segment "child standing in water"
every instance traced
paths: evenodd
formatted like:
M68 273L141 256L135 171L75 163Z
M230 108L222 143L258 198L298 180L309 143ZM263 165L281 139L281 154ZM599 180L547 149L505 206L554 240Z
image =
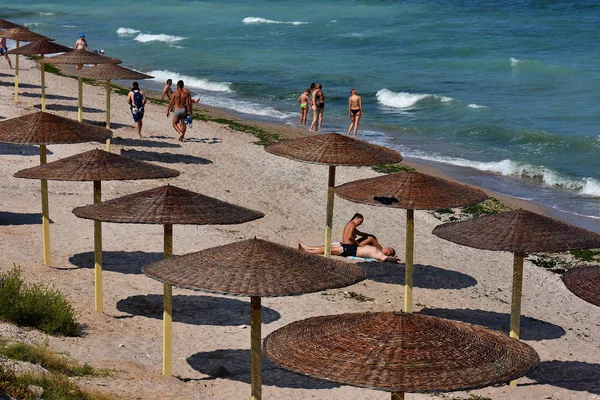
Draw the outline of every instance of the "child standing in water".
M310 101L309 96L310 92L310 88L308 88L299 96L298 101L300 104L300 124L302 125L306 125L307 121L308 105Z

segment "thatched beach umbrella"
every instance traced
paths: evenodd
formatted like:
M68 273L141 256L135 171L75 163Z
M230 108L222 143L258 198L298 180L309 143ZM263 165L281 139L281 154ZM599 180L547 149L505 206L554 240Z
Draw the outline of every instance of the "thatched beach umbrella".
M0 143L33 144L40 145L40 165L46 164L46 144L66 144L90 142L104 142L113 135L109 130L89 124L79 122L45 112L39 112L7 120L0 121ZM51 266L50 255L49 216L47 180L41 179L42 210L44 255L44 265Z
M263 213L235 205L210 197L168 185L140 192L92 205L76 208L72 211L77 217L105 222L122 223L159 224L164 225L164 259L172 257L172 226L176 224L199 225L227 225L244 223L264 217ZM163 375L171 375L172 359L172 287L168 284L164 284L164 307L163 322L164 326L163 345Z
M336 166L367 166L380 164L397 163L402 160L401 154L396 151L347 136L334 133L315 135L304 138L288 140L265 147L266 152L292 159L317 164L324 164L329 166L326 225L325 238L325 256L330 257L334 197L335 175Z
M40 55L42 60L45 54L51 54L68 52L72 50L71 48L43 39L39 39L27 45L8 51L8 54L36 55ZM41 75L41 110L46 111L45 92L45 70L44 65L40 65Z
M259 400L262 396L261 305L261 297L293 296L352 285L366 278L365 271L356 265L313 255L299 250L255 238L160 261L144 266L143 270L146 275L163 283L188 289L237 296L251 296L251 399Z
M75 65L84 64L105 64L107 63L118 64L122 62L121 60L114 58L108 57L81 49L76 49L58 56L47 58L40 60L40 63L57 64L71 64ZM78 79L78 121L82 122L82 113L83 107L82 103L83 95L83 78L79 76Z
M580 298L590 303L600 307L600 266L586 266L575 268L567 272L562 278L565 285L571 292Z
M14 28L18 28L27 29L26 27L9 21L2 19L0 19L0 30L10 29Z
M31 42L42 39L48 41L55 40L45 36L31 31L27 28L22 27L12 28L13 29L0 30L0 37L11 39L16 41L16 47L19 48L20 41ZM15 60L15 86L14 101L17 102L18 100L19 68L19 56L17 53Z
M373 178L358 180L341 185L335 188L335 193L346 200L369 205L406 209L406 240L404 312L412 312L412 282L414 262L414 210L427 210L460 207L481 202L488 198L487 194L481 190L419 172L412 171L410 172L401 172Z
M523 268L524 257L526 252L557 252L578 249L600 248L600 235L526 210L520 209L481 217L466 221L446 223L438 226L433 230L433 234L443 239L462 245L485 250L514 252L512 301L511 310L510 336L519 339L521 307Z
M392 392L392 399L404 399L404 392L443 392L476 389L500 383L523 376L535 368L539 362L539 356L530 346L490 329L435 317L404 313L389 313L379 312L315 317L292 323L271 333L264 341L264 351L268 358L278 366L300 374L343 384Z
M114 180L129 180L152 179L171 178L179 175L179 171L132 159L100 150L92 150L46 164L16 172L15 177L20 178L71 181L93 181L93 203L101 203L101 181ZM102 298L102 233L100 221L94 221L94 249L95 271L95 310L103 313Z

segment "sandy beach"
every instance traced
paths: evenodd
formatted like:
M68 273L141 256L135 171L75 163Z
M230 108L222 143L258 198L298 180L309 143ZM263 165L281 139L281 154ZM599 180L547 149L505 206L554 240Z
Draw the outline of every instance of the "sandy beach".
M72 208L92 203L92 183L49 181L52 268L43 266L39 181L13 178L17 171L40 164L37 146L1 146L0 271L8 271L17 263L26 281L52 284L66 294L80 314L80 321L85 324L84 334L78 338L48 337L51 348L97 367L117 370L110 378L81 379L79 383L127 399L241 399L250 397L249 298L212 295L175 288L173 295L174 332L173 377L161 376L162 316L162 285L142 274L141 266L162 257L162 226L103 223L104 265L104 314L93 312L93 222L74 217ZM299 239L308 244L322 244L324 231L327 167L297 162L269 154L247 133L234 131L216 122L195 121L181 145L162 104L147 104L141 141L137 137L125 95L111 94L112 152L180 170L177 179L103 183L103 200L169 184L263 212L266 217L249 223L229 226L174 226L174 254L181 254L255 237L295 247ZM518 381L518 387L493 387L470 392L488 399L600 399L600 309L574 296L564 286L559 276L526 261L523 288L521 338L538 352L542 361L538 369ZM414 303L416 312L460 320L507 332L509 321L513 254L472 249L438 239L430 231L441 222L428 212L418 210L415 214L415 250ZM367 271L367 280L347 288L301 296L263 299L263 336L293 321L319 315L351 312L400 310L403 303L404 264L360 263ZM387 393L327 383L280 370L265 359L263 367L263 396L267 399L389 399ZM357 211L365 216L364 230L376 233L382 243L397 248L403 260L405 211L354 204L336 197L334 217L334 240L339 240L344 224ZM13 72L0 63L0 120L5 120L40 110L40 70L36 63L21 57L19 103L13 102ZM47 112L77 119L77 83L71 78L46 74ZM100 124L105 121L105 87L84 85L83 121ZM49 162L103 146L97 143L49 146ZM337 184L379 175L370 168L341 168L337 169ZM288 138L309 134L289 126L251 121L242 121ZM45 334L0 323L0 335L43 341ZM470 393L459 392L448 394L408 394L407 399L469 398ZM197 108L210 116L241 120L225 111L198 103ZM511 206L544 212L538 205L492 194ZM422 171L443 177L443 171L417 164L411 165ZM350 291L373 299L362 303L346 295ZM223 378L212 375L221 365L231 373Z

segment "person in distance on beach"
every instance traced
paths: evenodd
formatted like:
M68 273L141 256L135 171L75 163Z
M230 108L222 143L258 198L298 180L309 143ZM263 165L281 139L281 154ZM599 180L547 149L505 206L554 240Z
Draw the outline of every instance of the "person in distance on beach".
M139 89L138 82L133 82L133 86L128 95L128 103L130 107L133 119L136 124L136 127L139 138L142 138L141 132L142 126L142 122L144 115L144 107L146 103L146 98L144 92Z
M300 104L300 124L302 125L306 125L307 121L308 105L310 101L309 96L310 92L310 88L307 88L304 93L303 93L299 96L298 101Z
M165 86L163 89L160 99L160 100L164 100L165 96L170 100L171 98L172 92L171 87L172 83L172 79L167 79Z
M311 131L319 131L322 125L323 114L325 103L325 96L322 91L322 86L319 82L316 86L312 96L312 103L311 107L313 110L313 120L309 129Z
M341 243L334 243L331 247L331 254L344 257L351 257L372 258L382 262L388 262L399 263L400 261L396 256L395 258L396 253L394 249L390 247L382 248L381 250L371 245L359 246ZM298 249L314 254L324 254L324 246L309 246L299 241Z
M179 134L178 141L183 142L186 130L186 126L184 121L188 114L191 115L192 111L192 104L190 92L184 88L184 82L180 79L177 83L177 90L172 95L166 114L168 118L172 109L173 111L172 126Z
M75 49L83 49L81 50L89 51L88 43L87 42L83 33L81 33L80 37L76 42L74 48ZM84 64L78 64L76 69L82 69L83 65Z
M0 38L0 55L4 56L5 60L6 59L9 66L9 69L12 69L12 66L11 61L7 53L8 50L6 42L6 38Z
M349 135L354 128L354 136L357 136L357 132L360 119L363 113L362 100L361 96L358 95L355 89L351 89L348 105L349 114L351 121L347 134Z

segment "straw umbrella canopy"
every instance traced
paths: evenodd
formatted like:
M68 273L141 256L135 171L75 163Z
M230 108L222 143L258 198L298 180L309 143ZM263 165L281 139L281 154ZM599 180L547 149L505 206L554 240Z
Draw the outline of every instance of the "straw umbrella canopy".
M414 261L414 210L425 210L460 207L481 202L488 198L487 194L481 190L415 171L403 172L350 182L336 187L335 191L338 196L350 201L370 205L406 209L406 256L404 312L412 312L412 284Z
M105 222L122 223L159 224L164 225L164 259L172 257L172 225L177 224L200 225L226 225L243 223L264 217L263 213L238 206L207 196L173 186L168 185L140 192L92 205L76 208L72 211L77 217ZM172 290L171 284L164 284L163 341L163 375L171 375L172 361Z
M540 361L537 353L530 346L490 329L435 317L404 313L389 313L379 312L315 317L292 323L271 333L264 341L264 351L268 358L278 366L300 374L349 385L392 392L392 399L404 399L404 392L442 392L475 389L501 383L523 376L535 368Z
M580 298L590 303L600 307L600 266L586 266L575 268L567 272L562 278L565 285L571 292Z
M143 267L144 274L163 283L189 289L228 295L251 297L251 399L261 399L262 387L261 358L261 297L291 296L348 286L365 279L366 275L363 269L353 264L321 257L271 242L254 238L152 263Z
M8 51L8 54L37 55L39 54L43 60L45 54L51 54L68 52L72 50L71 48L43 39L39 39L27 45ZM46 111L45 92L45 69L43 65L40 67L41 73L41 96L42 100L41 107L42 111Z
M21 178L72 181L93 181L93 202L98 204L101 200L101 181L112 180L129 180L152 179L171 178L179 176L179 171L132 159L96 149L58 160L44 165L23 170L16 173L14 177ZM102 298L102 233L100 221L94 221L94 247L95 269L95 310L103 313Z
M519 338L520 324L523 269L523 263L526 252L557 252L578 249L600 248L600 235L526 210L520 209L481 217L467 221L446 223L438 226L433 230L433 234L443 239L462 245L485 250L514 252L512 301L511 310L510 337Z
M397 163L401 161L402 157L400 153L382 146L374 145L364 141L335 133L330 133L321 135L315 135L304 138L283 141L264 148L269 153L304 162L329 165L329 169L325 239L325 257L330 256L334 198L335 174L336 166L367 166L380 164Z
M46 164L46 144L65 144L91 142L104 142L113 135L109 130L89 124L79 122L45 112L38 112L0 122L0 143L25 144L31 144L40 145L40 165ZM44 252L44 265L51 266L50 253L50 243L48 197L47 179L41 179L41 185L43 234Z
M42 39L43 40L50 41L55 40L45 36L31 31L27 28L18 26L20 27L11 28L11 29L0 30L0 37L15 40L16 42L16 47L19 48L20 41L31 42ZM17 102L18 100L19 68L19 54L17 54L15 61L15 84L14 101Z
M20 28L27 29L27 28L21 25L2 19L0 19L0 30L10 29L15 28Z
M61 55L40 60L41 63L56 64L74 64L78 65L89 64L118 64L123 62L119 59L108 57L81 49L76 49ZM82 113L83 107L82 103L83 95L83 81L81 76L78 76L78 121L82 122Z

